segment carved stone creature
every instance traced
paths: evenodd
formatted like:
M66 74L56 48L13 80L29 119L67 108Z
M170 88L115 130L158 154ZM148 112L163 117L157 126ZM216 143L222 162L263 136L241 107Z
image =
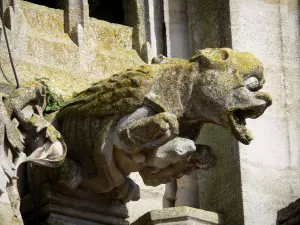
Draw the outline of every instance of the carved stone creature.
M57 126L61 132L68 147L68 157L77 163L82 168L80 173L81 179L77 179L77 186L90 191L98 193L112 192L116 193L115 197L125 202L138 199L139 190L137 185L126 176L132 172L138 171L147 185L157 185L168 182L198 169L207 169L213 165L215 160L208 146L195 144L194 140L197 136L203 123L212 123L220 125L230 130L238 140L245 144L250 144L252 136L246 127L246 118L256 118L263 114L266 108L271 105L271 99L269 95L259 91L264 83L262 63L250 53L239 52L226 48L221 49L205 49L200 51L189 60L177 59L156 59L159 64L144 65L116 74L109 78L101 81L78 95L75 99L60 110L56 117ZM72 188L76 187L73 182Z
M45 106L45 88L39 83L32 82L20 88L16 89L11 85L7 83L0 83L0 210L1 224L23 224L21 216L19 211L20 201L17 185L17 170L20 164L24 162L30 162L49 167L56 167L61 165L66 155L66 147L60 133L48 122L44 119L42 113ZM11 212L15 215L10 216ZM7 202L10 204L6 207Z

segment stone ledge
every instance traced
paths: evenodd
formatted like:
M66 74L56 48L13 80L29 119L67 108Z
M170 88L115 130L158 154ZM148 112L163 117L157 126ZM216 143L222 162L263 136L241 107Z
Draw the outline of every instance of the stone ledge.
M167 208L160 210L154 210L147 213L131 224L132 225L160 225L164 224L171 225L214 225L223 224L222 216L216 213L193 208L184 206L180 207Z
M35 194L36 200L36 207L33 206L32 194L30 193L22 197L21 202L21 211L25 225L29 225L34 224L37 217L41 224L46 225L126 225L130 224L126 220L128 217L128 212L125 205L117 202L113 202L110 198L105 195L91 193L80 189L69 190L62 187L61 187L48 184L37 187Z

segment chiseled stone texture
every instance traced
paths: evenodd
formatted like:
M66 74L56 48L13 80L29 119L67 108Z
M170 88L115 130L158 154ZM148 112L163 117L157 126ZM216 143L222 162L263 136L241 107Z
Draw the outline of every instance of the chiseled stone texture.
M130 225L164 225L162 224L169 225L212 225L223 224L221 215L217 214L217 213L205 211L200 209L191 208L191 207L182 206L178 207L168 208L160 210L155 210L148 213L141 217Z
M64 16L63 10L50 8L43 6L30 3L22 0L21 4L16 6L13 20L14 24L11 30L7 29L8 36L17 71L20 77L21 81L32 79L36 77L45 78L48 85L56 92L67 98L71 97L73 92L79 92L89 87L92 83L133 66L139 65L144 63L140 58L135 50L132 49L132 39L133 29L126 26L110 23L92 18L89 19L88 25L84 27L83 40L79 47L73 42L67 33L64 33ZM2 38L0 49L0 56L2 68L9 79L13 82L13 77L5 43ZM4 79L1 75L0 82Z
M254 132L255 138L250 146L240 145L241 171L245 225L255 225L259 224L272 225L276 223L277 211L299 198L300 194L300 138L300 116L299 112L300 104L299 97L300 77L299 79L300 69L299 58L300 52L299 39L299 10L298 1L243 0L230 1L230 7L232 34L232 45L235 50L250 51L264 62L266 81L265 89L271 93L274 103L260 119L253 121L248 121L249 126Z

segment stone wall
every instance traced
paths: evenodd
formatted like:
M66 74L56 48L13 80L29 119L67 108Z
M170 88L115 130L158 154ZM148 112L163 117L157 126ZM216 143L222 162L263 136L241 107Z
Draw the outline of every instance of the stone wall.
M300 67L299 58L299 1L289 1L235 0L229 2L222 12L229 12L222 21L218 12L220 5L218 1L205 2L195 1L189 1L189 16L195 20L190 21L190 41L191 49L197 48L231 46L236 50L252 52L264 62L266 81L264 89L270 92L273 98L273 104L261 118L247 121L249 128L255 133L255 138L250 146L239 144L223 129L211 125L204 127L200 136L199 142L212 145L218 157L218 163L215 169L209 171L199 172L200 208L225 214L225 224L238 224L255 225L262 224L271 225L275 224L277 211L300 197L299 188L300 183L299 176L299 156L300 152L299 131L299 89L300 85L299 72ZM228 23L222 23L227 18Z
M7 29L13 56L18 73L22 81L38 77L47 79L47 83L59 93L66 97L70 97L73 92L77 92L86 88L94 82L135 65L139 65L144 63L140 58L136 51L132 49L132 39L133 29L129 27L89 18L88 25L84 27L83 42L79 47L75 44L67 33L64 33L64 15L63 10L49 8L24 1L19 1L14 7L14 13L11 17L13 26L11 30ZM8 78L13 82L13 78L6 48L4 40L1 44L0 58L3 69ZM1 75L0 81L4 79Z
M245 0L237 0L230 3L230 8L232 32L232 44L234 49L252 52L264 62L266 81L265 89L270 92L273 98L273 104L260 119L247 122L249 127L253 130L256 137L250 146L240 145L241 169L242 179L243 201L245 224L250 225L264 224L268 225L275 224L277 211L300 197L300 163L299 159L300 151L300 133L299 124L300 94L299 90L300 84L300 68L299 57L300 53L299 38L299 1Z

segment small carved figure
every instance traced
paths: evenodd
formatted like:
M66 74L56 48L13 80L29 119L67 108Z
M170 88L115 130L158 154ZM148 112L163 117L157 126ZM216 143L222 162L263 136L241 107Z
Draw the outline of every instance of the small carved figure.
M139 187L127 177L131 172L138 171L146 184L155 186L176 179L197 169L207 169L214 165L215 159L208 146L195 144L194 140L197 136L203 123L212 123L220 125L230 130L238 140L245 144L249 144L252 139L252 134L246 129L246 118L256 118L263 114L266 108L271 105L271 98L267 93L259 92L265 81L263 75L263 64L251 53L239 52L226 48L221 49L205 49L200 51L189 60L173 59L153 60L159 64L143 65L114 75L107 79L101 81L79 94L76 98L61 109L56 115L56 125L62 134L68 147L68 158L72 159L81 168L80 173L81 179L77 179L77 184L72 183L72 188L79 186L83 189L98 193L104 193L109 192L116 193L115 197L125 202L138 199L139 195ZM64 179L67 185L68 179Z
M66 155L66 147L60 133L48 122L44 119L42 114L45 106L45 88L39 83L32 82L17 89L7 83L0 83L0 200L0 217L3 224L23 224L21 216L19 211L20 201L17 184L17 170L21 163L26 162L30 162L49 167L56 167L61 165ZM5 204L7 198L10 205L10 210ZM15 215L9 215L10 211Z

